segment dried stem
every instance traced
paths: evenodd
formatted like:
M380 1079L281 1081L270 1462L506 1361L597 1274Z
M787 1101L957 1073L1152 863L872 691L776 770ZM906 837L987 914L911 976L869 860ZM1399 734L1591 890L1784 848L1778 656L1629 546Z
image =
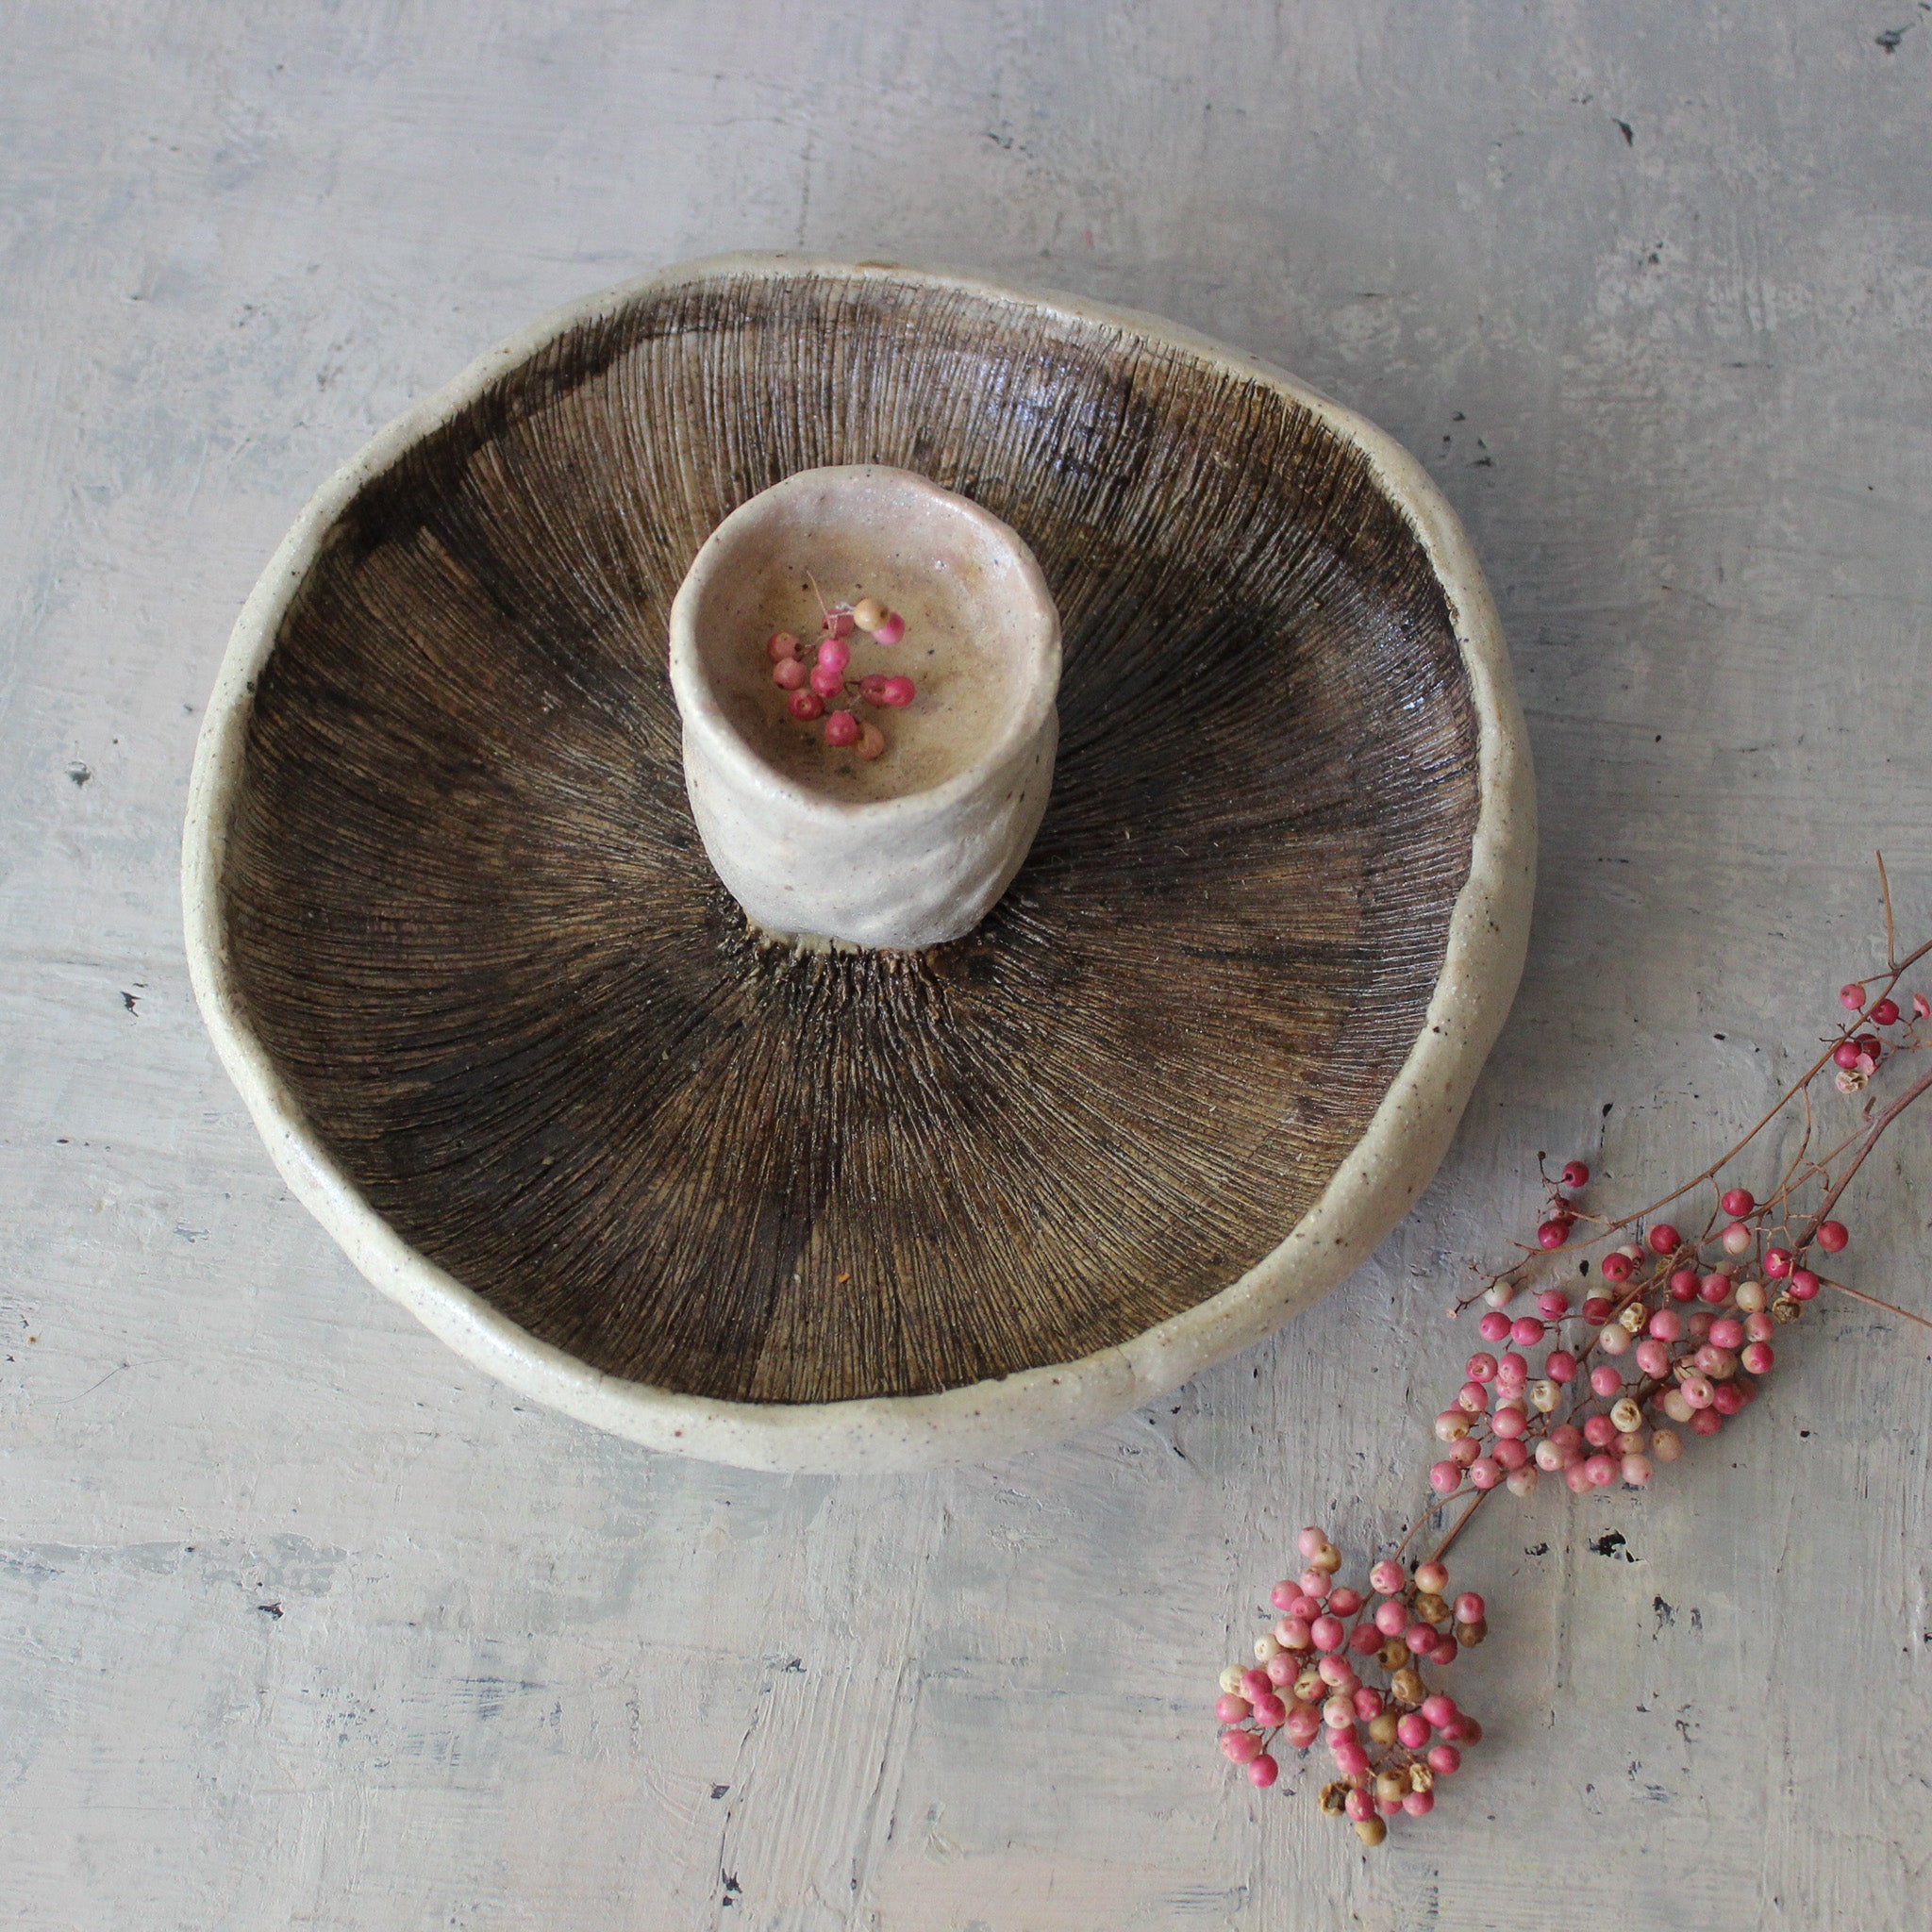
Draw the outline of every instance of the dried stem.
M1895 976L1900 969L1897 965L1893 907L1882 852L1875 852L1874 857L1877 866L1886 927L1887 959L1888 970Z
M1932 1329L1932 1319L1896 1306L1843 1283L1824 1277L1820 1277L1821 1285L1834 1289L1857 1300L1894 1316Z
M1434 1551L1433 1560L1441 1560L1475 1513L1496 1490L1476 1491L1473 1501Z
M1932 1070L1928 1072L1880 1114L1866 1133L1856 1153L1839 1178L1827 1191L1811 1221L1810 1228L1795 1245L1794 1253L1801 1254L1815 1237L1818 1225L1828 1217L1833 1207L1886 1130L1907 1108L1932 1088Z
M1809 1083L1830 1064L1837 1047L1863 1024L1873 1001L1868 1000L1858 1015L1840 1029L1822 1053L1792 1086L1735 1145L1692 1178L1651 1205L1607 1224L1605 1234L1646 1219L1698 1186L1712 1179L1756 1140L1798 1093L1808 1091ZM1904 960L1889 964L1887 991L1917 961L1932 952L1932 940L1916 948Z

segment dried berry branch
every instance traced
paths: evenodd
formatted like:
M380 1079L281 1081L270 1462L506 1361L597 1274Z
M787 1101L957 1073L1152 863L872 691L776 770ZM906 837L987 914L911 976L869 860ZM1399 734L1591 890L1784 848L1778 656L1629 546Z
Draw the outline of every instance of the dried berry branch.
M1685 1451L1680 1429L1711 1436L1752 1403L1776 1358L1771 1342L1824 1287L1930 1328L1932 1322L1806 1266L1808 1251L1841 1254L1852 1237L1834 1212L1845 1190L1886 1133L1932 1086L1928 1070L1879 1110L1868 1097L1853 1128L1820 1151L1811 1087L1829 1070L1840 1093L1854 1096L1900 1058L1932 1045L1918 1029L1932 1014L1924 993L1895 999L1902 975L1932 951L1932 941L1899 958L1890 884L1879 860L1888 947L1886 972L1843 986L1839 998L1848 1014L1818 1058L1721 1159L1644 1208L1618 1215L1591 1213L1581 1202L1591 1170L1574 1159L1551 1181L1535 1247L1447 1311L1452 1319L1480 1302L1483 1348L1467 1357L1464 1385L1433 1424L1443 1454L1428 1471L1434 1499L1369 1579L1379 1604L1330 1581L1341 1559L1321 1529L1301 1533L1307 1572L1273 1591L1281 1619L1257 1644L1257 1668L1224 1672L1218 1707L1224 1753L1262 1787L1276 1780L1274 1742L1305 1749L1326 1727L1340 1779L1323 1791L1324 1809L1349 1817L1367 1844L1380 1842L1388 1817L1430 1809L1434 1778L1460 1763L1455 1747L1481 1731L1419 1676L1422 1665L1444 1666L1487 1630L1481 1598L1460 1598L1449 1631L1442 1557L1492 1492L1528 1495L1547 1473L1577 1493L1619 1482L1640 1488ZM1727 1180L1726 1169L1790 1108L1797 1114L1796 1147L1765 1198ZM1540 1267L1591 1266L1600 1285L1575 1307L1570 1290L1551 1283L1536 1294L1536 1314L1507 1312ZM1455 1496L1471 1501L1410 1579L1399 1560ZM1716 1197L1701 1227L1688 1232L1650 1217L1709 1183ZM1387 1689L1363 1685L1346 1652L1374 1658L1391 1675ZM1450 1753L1418 1755L1434 1728Z

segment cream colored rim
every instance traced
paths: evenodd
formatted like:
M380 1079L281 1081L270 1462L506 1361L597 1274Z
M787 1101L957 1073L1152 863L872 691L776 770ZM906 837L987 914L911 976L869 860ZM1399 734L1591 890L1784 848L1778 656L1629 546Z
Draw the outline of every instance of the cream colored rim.
M1051 1441L1130 1409L1270 1333L1363 1262L1434 1174L1520 981L1534 885L1535 800L1529 755L1499 619L1458 520L1413 457L1370 423L1276 369L1162 320L1058 293L1028 292L968 275L779 255L730 255L677 265L567 305L488 351L451 383L397 417L319 489L297 518L246 602L232 633L197 743L184 834L183 914L192 986L219 1054L287 1183L368 1278L463 1357L530 1398L645 1446L771 1472L882 1473L988 1458ZM1262 1262L1211 1298L1125 1342L1075 1360L930 1395L807 1405L760 1405L706 1400L609 1376L529 1335L404 1241L370 1206L322 1146L247 1023L227 958L220 905L225 841L242 769L253 689L290 603L329 531L359 489L511 369L572 327L613 314L641 297L724 274L781 279L802 274L922 282L1022 309L1114 325L1278 389L1364 452L1382 489L1409 519L1442 584L1479 719L1479 807L1469 875L1453 910L1444 961L1422 1028L1368 1127L1312 1208Z

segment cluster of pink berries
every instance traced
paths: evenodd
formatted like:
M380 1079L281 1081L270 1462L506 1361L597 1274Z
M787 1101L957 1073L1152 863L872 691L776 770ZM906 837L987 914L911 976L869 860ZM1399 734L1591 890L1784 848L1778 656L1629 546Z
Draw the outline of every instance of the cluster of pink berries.
M1298 1547L1308 1567L1299 1579L1277 1582L1270 1598L1281 1618L1255 1645L1256 1665L1224 1670L1215 1713L1222 1725L1221 1751L1260 1789L1275 1784L1280 1767L1268 1746L1279 1740L1306 1751L1324 1730L1338 1776L1320 1792L1323 1811L1348 1819L1366 1846L1382 1842L1390 1817L1423 1817L1434 1807L1434 1782L1459 1770L1462 1746L1480 1741L1481 1728L1444 1693L1431 1690L1421 1675L1423 1665L1442 1666L1487 1635L1484 1600L1471 1591L1450 1600L1448 1572L1439 1560L1424 1561L1410 1574L1392 1557L1372 1567L1367 1592L1334 1582L1343 1558L1322 1527L1310 1526L1300 1531ZM1359 1672L1374 1667L1388 1675L1386 1689L1363 1684Z
M1675 1462L1684 1448L1680 1428L1709 1436L1756 1398L1757 1379L1774 1368L1775 1326L1794 1321L1823 1284L1804 1257L1812 1244L1829 1256L1842 1252L1851 1236L1841 1221L1821 1216L1790 1234L1791 1207L1787 1190L1760 1204L1747 1189L1728 1188L1701 1232L1689 1236L1668 1222L1653 1224L1644 1239L1610 1249L1597 1262L1600 1288L1574 1307L1571 1293L1554 1286L1538 1292L1534 1315L1507 1312L1523 1288L1524 1263L1492 1280L1478 1328L1486 1347L1468 1357L1465 1384L1433 1426L1445 1454L1429 1471L1439 1496L1504 1487L1519 1496L1535 1489L1541 1474L1561 1474L1572 1491L1650 1482L1657 1462ZM1587 1164L1575 1159L1564 1166L1536 1235L1541 1251L1565 1250L1584 1215L1576 1194L1591 1178ZM1830 1056L1846 1091L1862 1086L1888 1053L1919 1045L1914 1024L1894 1042L1849 1028ZM1889 993L1865 1009L1865 984L1849 983L1840 991L1842 1006L1879 1029L1901 1025L1904 1009ZM1913 1022L1932 1017L1932 1001L1912 994Z
M807 648L795 635L782 629L772 634L765 646L774 683L789 694L786 706L791 718L806 724L824 719L824 742L834 749L853 748L861 758L874 759L885 750L885 739L876 724L847 708L826 709L839 697L893 709L911 704L917 691L910 676L870 674L850 681L851 638L855 630L867 633L879 644L891 645L902 641L906 629L904 618L869 595L851 605L840 605L824 610L821 634L808 661Z
M1485 1636L1483 1600L1470 1593L1450 1601L1441 1556L1494 1489L1527 1494L1544 1474L1560 1474L1573 1491L1651 1481L1656 1463L1678 1460L1688 1432L1711 1436L1756 1397L1757 1381L1774 1366L1774 1336L1826 1287L1932 1329L1932 1320L1819 1274L1807 1257L1842 1253L1851 1234L1832 1210L1890 1124L1932 1089L1929 1071L1882 1108L1866 1102L1860 1127L1828 1152L1812 1152L1811 1083L1831 1069L1846 1093L1859 1090L1886 1059L1932 1045L1918 1028L1932 1017L1932 999L1897 991L1900 976L1932 953L1932 941L1898 958L1883 862L1888 973L1840 991L1850 1017L1824 1042L1824 1050L1744 1137L1704 1174L1640 1213L1616 1220L1589 1212L1578 1198L1591 1177L1583 1160L1570 1161L1551 1187L1534 1247L1455 1310L1482 1301L1481 1348L1466 1360L1466 1382L1433 1427L1444 1453L1429 1471L1435 1504L1474 1491L1456 1525L1411 1579L1393 1558L1373 1567L1367 1593L1334 1583L1342 1558L1321 1528L1304 1529L1299 1545L1309 1569L1272 1592L1282 1619L1257 1643L1255 1667L1231 1666L1221 1677L1222 1752L1262 1789L1277 1782L1276 1739L1305 1750L1325 1727L1339 1776L1321 1790L1323 1809L1350 1819L1366 1845L1383 1841L1389 1817L1430 1811L1435 1779L1459 1769L1461 1746L1480 1739L1480 1728L1421 1677ZM1802 1095L1807 1105L1800 1145L1768 1200L1717 1178ZM1574 1306L1571 1285L1541 1288L1532 1315L1511 1307L1538 1274L1575 1259L1586 1224L1598 1274ZM1716 1198L1701 1229L1656 1222L1640 1240L1608 1245L1709 1181ZM1390 1674L1386 1689L1364 1685L1358 1673L1373 1661Z
M1574 1492L1615 1483L1648 1484L1657 1461L1673 1462L1682 1454L1681 1426L1709 1436L1756 1397L1757 1380L1774 1366L1772 1335L1819 1291L1819 1279L1788 1246L1766 1244L1750 1276L1739 1258L1761 1241L1768 1214L1746 1190L1731 1189L1701 1241L1664 1222L1650 1228L1645 1241L1613 1248L1597 1263L1602 1287L1574 1307L1567 1291L1551 1287L1537 1294L1535 1315L1506 1313L1519 1285L1506 1275L1491 1286L1478 1330L1487 1347L1468 1357L1465 1384L1433 1426L1447 1454L1429 1471L1433 1490L1446 1497L1465 1486L1528 1494L1542 1474L1560 1474ZM1543 1247L1562 1247L1577 1216L1574 1200L1557 1194L1539 1235ZM1838 1253L1850 1238L1840 1223L1824 1220L1811 1232L1820 1246ZM1562 1185L1580 1190L1591 1177L1582 1161L1564 1168Z
M1840 1091L1848 1094L1857 1091L1868 1082L1888 1048L1877 1033L1862 1033L1840 1041L1832 1056L1837 1070L1836 1084ZM1865 983L1852 981L1840 989L1840 1005L1876 1026L1886 1029L1900 1024L1904 1016L1898 1002L1888 994L1872 1004L1869 1012L1863 1011L1866 995ZM1909 997L1913 1016L1912 1036L1900 1044L1916 1045L1916 1023L1932 1017L1932 1001L1920 991Z

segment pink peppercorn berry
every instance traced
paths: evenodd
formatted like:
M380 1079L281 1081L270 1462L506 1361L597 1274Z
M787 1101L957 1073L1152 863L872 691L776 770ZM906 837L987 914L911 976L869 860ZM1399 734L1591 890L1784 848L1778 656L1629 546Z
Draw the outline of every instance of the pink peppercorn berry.
M796 691L805 685L808 675L807 668L801 660L795 658L779 658L774 665L772 675L774 682L780 688L787 691Z
M766 647L769 658L774 664L788 659L796 659L799 654L800 644L798 638L790 632L781 630L774 632L768 640Z
M843 748L855 744L858 736L858 721L851 711L832 711L825 719L824 735L826 743L836 748Z
M1652 1252L1660 1256L1665 1256L1674 1253L1681 1244L1681 1238L1678 1230L1671 1224L1658 1224L1650 1230L1647 1240Z
M1545 1250L1555 1250L1563 1247L1568 1241L1570 1224L1564 1221L1553 1219L1541 1224L1538 1230L1539 1244Z
M1895 1001L1889 996L1875 1003L1871 1009L1869 1017L1874 1024L1887 1027L1896 1023L1901 1017L1901 1009Z
M1588 1185L1591 1177L1591 1171L1587 1164L1579 1160L1573 1160L1565 1164L1561 1174L1562 1185L1574 1189L1579 1189Z
M900 708L909 705L916 694L914 682L909 676L894 675L884 679L881 686L879 702L890 707Z
M1817 1295L1821 1283L1820 1278L1812 1270L1797 1268L1791 1272L1788 1285L1789 1292L1794 1300L1808 1301Z
M1841 987L1839 996L1842 1007L1854 1012L1860 1010L1863 1005L1864 996L1862 985L1856 983L1849 983Z
M1828 1253L1835 1254L1841 1252L1849 1241L1849 1232L1841 1223L1832 1220L1820 1223L1814 1234L1819 1245Z
M890 612L874 632L874 640L882 645L895 645L905 637L906 626L904 618L898 612Z
M1751 1213L1756 1205L1755 1197L1748 1190L1733 1189L1725 1191L1721 1198L1722 1211L1734 1219L1740 1219Z
M1780 1247L1774 1247L1766 1251L1763 1261L1764 1274L1774 1279L1781 1279L1790 1272L1793 1258L1790 1250Z
M787 708L791 717L801 722L813 722L824 712L824 699L813 691L799 690L792 692L787 702Z
M1278 1775L1278 1765L1274 1757L1264 1752L1255 1756L1248 1763L1246 1773L1251 1784L1259 1789L1267 1789L1275 1783Z
M1478 1324L1478 1331L1483 1341L1492 1343L1507 1341L1513 1326L1510 1318L1496 1310L1484 1313Z
M1616 1251L1603 1257L1598 1270L1605 1280L1614 1285L1620 1285L1629 1279L1635 1265L1629 1257Z
M850 664L850 647L839 637L830 637L820 643L817 656L817 664L842 675Z

